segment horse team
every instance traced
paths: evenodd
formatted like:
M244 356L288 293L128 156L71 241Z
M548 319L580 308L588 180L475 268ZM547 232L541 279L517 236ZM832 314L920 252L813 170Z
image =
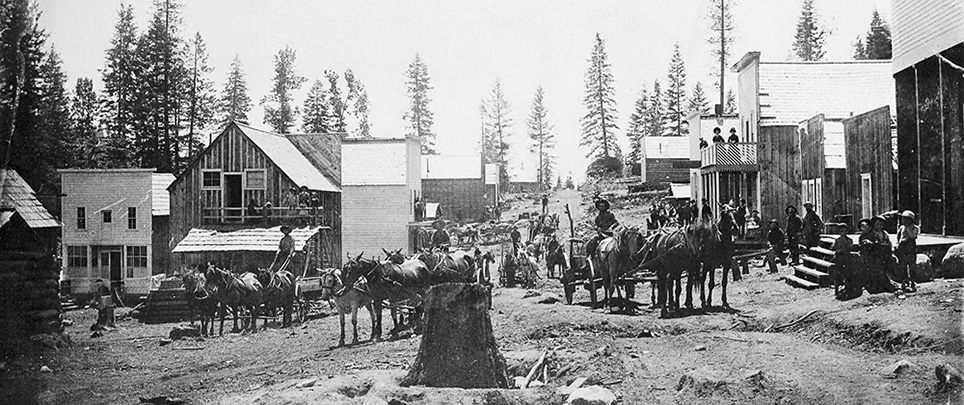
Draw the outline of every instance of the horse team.
M451 253L437 250L420 252L410 257L403 256L399 251L384 251L386 258L381 260L363 258L363 254L350 256L342 269L323 269L319 280L322 300L330 301L339 314L341 328L339 346L345 345L345 319L350 313L353 331L353 344L358 342L357 313L359 308L368 309L372 323L371 340L382 339L382 309L387 306L392 312L394 327L390 333L394 335L404 326L402 312L408 312L408 324L416 328L422 311L422 300L428 288L437 284L455 282L488 284L488 276L482 263L493 261L491 254L475 248L471 253L459 250ZM192 313L192 323L195 313L201 322L201 336L212 336L214 332L214 320L220 316L219 334L223 334L225 320L228 312L232 312L235 331L258 332L257 321L261 313L279 311L282 315L282 326L288 326L292 323L295 301L299 299L298 281L293 274L285 270L237 274L208 264L207 268L187 271L182 277ZM264 329L268 323L265 317Z

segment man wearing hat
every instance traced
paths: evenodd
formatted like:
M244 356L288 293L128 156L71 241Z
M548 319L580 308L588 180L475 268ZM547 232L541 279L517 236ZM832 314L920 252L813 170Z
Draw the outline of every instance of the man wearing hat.
M731 127L729 131L729 133L728 142L733 143L739 143L740 140L735 127Z
M436 231L433 233L431 241L434 248L440 248L447 251L450 243L450 236L444 228L444 221L440 220L437 220L432 224Z
M724 143L725 141L721 134L721 130L719 127L715 127L713 130L714 135L712 139L712 142L716 144L717 143Z
M789 245L791 264L795 265L799 264L799 257L800 251L799 247L800 243L800 234L804 225L798 215L796 207L792 205L788 205L785 210L787 217L787 225L786 232L787 244Z
M709 205L707 199L703 198L701 201L702 207L700 213L700 220L703 222L712 222L713 215L712 214L712 210Z
M823 223L820 217L814 210L814 206L810 201L804 204L806 213L803 219L803 232L804 244L809 248L816 247L820 239L823 228Z
M771 219L769 229L766 238L770 247L769 251L767 253L766 259L771 273L776 273L778 270L776 266L776 261L779 260L780 264L785 266L786 262L783 253L785 248L784 244L785 240L785 236L783 232L780 228L779 223L776 219Z
M606 200L602 198L597 198L594 203L594 207L599 211L594 220L595 228L597 232L587 243L586 248L588 257L592 257L599 242L604 238L608 236L612 236L611 228L617 225L618 221L614 215L609 211L610 207L610 203Z
M285 263L289 261L291 256L295 250L295 242L293 238L290 234L293 229L287 225L282 225L279 230L284 234L279 243L278 252L269 269L272 271L278 271L285 267Z
M911 273L911 267L916 265L916 240L920 232L920 228L916 224L916 216L911 210L905 210L900 214L901 224L898 230L897 237L898 244L895 251L898 261L899 273L905 277L901 284L901 288L907 291L916 292L917 288L916 284Z

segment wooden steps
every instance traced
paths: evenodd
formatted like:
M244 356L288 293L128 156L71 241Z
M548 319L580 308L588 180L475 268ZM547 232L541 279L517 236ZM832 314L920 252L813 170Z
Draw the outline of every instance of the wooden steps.
M814 247L810 248L810 252L816 257L833 258L831 257L835 254L832 250L817 246L819 247Z
M788 275L784 277L784 278L787 283L793 286L810 290L818 288L819 286L818 284L802 279L794 275Z
M819 245L808 249L805 253L801 255L801 265L792 266L794 270L792 276L787 276L787 280L788 284L807 289L814 289L823 286L829 286L833 284L829 274L833 264L831 261L834 252L828 248L833 245L834 239L829 237L825 237L820 240Z
M829 277L828 273L817 270L803 266L793 266L795 270L795 274L799 277L818 284L822 284L824 279ZM800 277L802 275L805 277Z

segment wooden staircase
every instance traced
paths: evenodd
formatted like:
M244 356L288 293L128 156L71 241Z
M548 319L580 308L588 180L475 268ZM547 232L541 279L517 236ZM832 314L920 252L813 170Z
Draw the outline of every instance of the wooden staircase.
M792 286L808 289L815 289L821 287L832 285L832 281L829 275L832 264L831 260L834 253L830 248L835 240L831 237L823 237L816 247L811 248L807 251L802 253L800 259L802 264L791 266L794 270L793 274L785 276L786 282Z

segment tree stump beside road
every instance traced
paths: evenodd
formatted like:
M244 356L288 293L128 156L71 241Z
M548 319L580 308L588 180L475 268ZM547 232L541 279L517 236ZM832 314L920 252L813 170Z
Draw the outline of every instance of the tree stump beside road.
M447 283L434 286L428 290L424 303L426 312L425 327L418 354L408 374L401 382L402 386L422 385L434 387L484 388L509 388L505 359L499 351L493 334L491 320L488 313L488 298L486 289L481 284Z

